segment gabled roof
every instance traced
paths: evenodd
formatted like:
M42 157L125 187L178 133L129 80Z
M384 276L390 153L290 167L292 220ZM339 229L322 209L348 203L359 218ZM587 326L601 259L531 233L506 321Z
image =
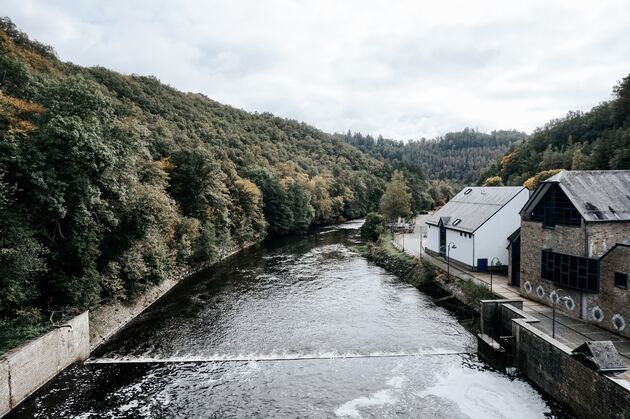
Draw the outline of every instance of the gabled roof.
M558 184L562 190L587 222L610 221L630 221L630 170L602 170L598 171L563 171L546 180L541 184Z
M512 199L526 188L523 187L466 187L451 199L447 204L427 218L426 223L438 226L441 219L444 226L451 229L467 232L473 232L476 230Z
M613 251L618 247L630 247L630 239L628 239L621 242L619 242L614 245L603 254L599 259L601 260L605 258Z

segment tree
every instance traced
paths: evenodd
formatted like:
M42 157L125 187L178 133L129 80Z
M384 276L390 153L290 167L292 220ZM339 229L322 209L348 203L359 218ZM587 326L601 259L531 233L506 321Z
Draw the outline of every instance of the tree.
M484 182L483 185L484 186L489 186L487 187L494 186L503 186L503 184L502 180L500 176L495 176L487 178Z
M524 182L523 186L530 190L534 190L538 187L540 183L554 175L560 172L563 169L551 169L553 170L548 170L540 172L534 176L530 177Z
M255 168L247 171L245 176L255 183L262 193L263 199L263 209L268 225L269 232L276 235L289 234L292 230L294 221L294 217L287 194L278 180L279 179L267 170L260 168Z
M360 229L360 234L362 238L369 241L376 242L384 230L384 218L380 214L374 213L369 213L366 218L364 223Z
M310 197L305 191L297 182L293 181L288 188L287 195L293 216L293 224L291 228L292 232L305 232L311 224L314 216L314 210L310 202Z
M410 210L411 194L408 189L405 178L402 172L398 171L395 171L392 176L391 180L388 184L380 202L380 210L386 220L391 222L395 220L399 217L404 217L410 215Z

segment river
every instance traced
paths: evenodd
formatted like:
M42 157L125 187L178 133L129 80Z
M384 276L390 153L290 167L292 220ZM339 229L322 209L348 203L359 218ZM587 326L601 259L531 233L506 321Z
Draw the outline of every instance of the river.
M315 231L304 238L287 238L241 252L210 269L185 280L150 307L93 354L85 364L70 367L15 410L10 417L144 418L319 417L533 418L558 416L562 413L526 381L496 372L477 359L475 337L459 324L451 313L435 305L428 297L349 249L356 240L358 222Z

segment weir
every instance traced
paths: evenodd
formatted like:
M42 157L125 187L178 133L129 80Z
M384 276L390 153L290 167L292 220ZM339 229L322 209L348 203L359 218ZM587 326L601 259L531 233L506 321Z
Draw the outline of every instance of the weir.
M103 358L88 359L84 364L130 364L153 363L201 363L224 362L259 362L282 361L324 360L341 359L378 358L396 358L415 357L440 356L476 355L476 352L455 351L444 351L440 352L397 353L369 354L362 354L300 355L276 356L230 357L188 357L159 359L155 358L129 358L125 359Z

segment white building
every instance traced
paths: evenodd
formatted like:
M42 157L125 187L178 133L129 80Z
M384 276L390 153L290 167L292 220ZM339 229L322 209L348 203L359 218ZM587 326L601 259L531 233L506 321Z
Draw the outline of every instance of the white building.
M529 191L523 187L466 187L439 210L427 218L427 242L425 250L432 255L445 255L448 251L451 261L458 262L473 270L486 271L489 265L508 265L508 236L520 227L521 218L519 213L529 198Z

